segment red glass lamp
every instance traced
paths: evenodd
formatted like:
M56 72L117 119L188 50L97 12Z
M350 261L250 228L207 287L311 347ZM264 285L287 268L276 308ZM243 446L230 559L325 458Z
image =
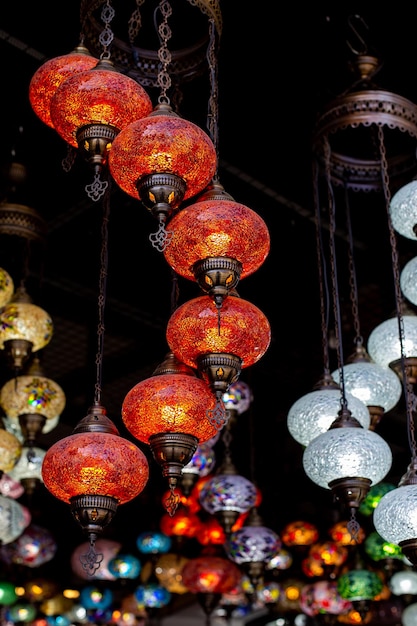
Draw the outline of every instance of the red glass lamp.
M143 452L132 443L122 437L113 423L106 415L103 407L95 403L88 414L77 425L72 434L54 443L46 452L42 466L42 478L47 489L57 498L71 505L71 511L75 519L88 535L93 547L97 537L113 518L119 505L130 501L142 492L148 480L149 474L148 462ZM83 565L94 572L98 567L97 556L93 550L91 555L87 554Z
M268 320L258 307L232 293L223 303L219 321L219 312L211 296L205 295L189 300L175 310L167 323L166 336L169 347L178 359L201 372L203 378L210 385L220 402L229 385L238 379L242 368L249 367L258 361L268 349L271 339L271 328Z
M256 212L244 205L229 199L205 199L183 208L172 217L169 224L169 229L172 235L164 251L164 255L169 265L180 275L190 280L196 280L202 290L212 296L219 305L227 294L237 286L239 280L254 273L265 261L270 249L270 236L265 222Z
M215 174L217 165L217 157L215 148L210 138L201 128L177 115L168 104L162 103L157 105L151 114L123 128L113 143L109 158L110 173L120 188L135 199L139 198L160 222L164 222L179 205L182 201L192 197L204 190Z
M152 110L151 99L142 86L130 77L116 70L112 62L107 59L101 59L92 69L81 72L77 72L62 82L53 95L50 107L51 120L56 131L68 144L83 151L92 165L101 165L106 162L109 148L118 132L133 121L149 114Z
M32 77L29 86L29 100L33 110L40 120L50 127L54 127L50 112L51 100L60 84L75 73L90 70L97 64L98 59L93 56L84 45L80 44L70 53L50 59L40 66Z
M221 598L222 594L232 591L240 582L242 578L242 574L238 566L233 563L229 559L214 555L207 554L191 559L186 563L182 570L182 581L189 591L195 594L203 609L208 616L217 605Z
M172 496L172 502L168 499L166 503L168 507L178 506L178 498L174 492L183 467L190 461L199 444L208 440L215 434L216 430L209 420L208 415L215 405L215 398L208 385L193 373L185 373L180 368L180 373L160 373L140 382L131 389L125 397L122 406L122 418L126 427L133 436L150 446L154 458L162 468L164 477L167 477Z

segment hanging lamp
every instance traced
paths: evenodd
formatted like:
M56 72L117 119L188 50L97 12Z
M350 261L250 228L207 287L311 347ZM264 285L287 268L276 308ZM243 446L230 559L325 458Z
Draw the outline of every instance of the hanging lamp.
M205 382L198 378L193 370L177 360L171 352L166 359L157 369L153 376L138 383L127 393L122 404L122 418L126 427L133 436L150 446L154 458L161 467L164 475L168 480L172 498L166 499L166 505L172 513L178 504L174 491L178 481L181 477L182 468L190 461L198 446L214 436L216 429L209 421L208 414L215 406L215 397ZM177 373L163 373L168 371L174 372L177 366Z
M392 454L389 446L382 437L370 430L363 429L347 408L341 408L339 415L327 431L319 435L308 444L303 453L303 467L308 477L316 484L333 492L336 499L343 503L352 512L356 510L367 493L371 485L380 482L390 470L392 462ZM349 529L355 534L352 524Z
M175 310L168 321L166 332L167 343L176 357L191 367L196 368L215 394L217 399L216 414L212 417L222 427L226 420L222 397L230 385L238 379L242 370L258 362L268 349L271 339L271 329L268 319L260 309L250 302L241 298L234 293L229 295L222 305L220 319L218 310L211 296L205 295L187 301Z
M250 208L233 200L199 199L196 203L189 205L176 213L169 222L169 229L172 235L164 250L165 259L178 275L196 281L202 290L213 298L217 305L221 306L222 301L237 285L239 281L255 272L265 261L270 249L270 239L267 227L262 218ZM204 193L205 199L210 194Z
M21 457L23 446L21 441L16 436L5 429L2 420L0 423L0 474L4 473L9 473L15 466Z
M18 374L32 354L45 347L52 340L53 330L53 323L49 314L39 306L34 304L25 287L22 283L16 290L11 300L0 311L0 349L4 351L8 364Z
M214 469L216 462L216 456L213 448L206 443L200 443L197 447L191 459L181 470L181 489L186 497L188 496L199 477L208 475Z
M66 405L66 399L63 389L53 380L45 376L41 364L39 357L35 355L25 373L6 382L0 390L0 404L9 420L18 420L20 425L25 442L29 446L34 445L36 439L40 435L47 420L59 418Z
M242 567L247 574L252 584L255 588L263 579L264 572L266 565L279 551L282 545L281 539L277 533L264 525L263 520L254 506L250 511L246 520L241 529L231 532L226 541L225 550L227 555L233 562Z
M31 79L29 85L29 101L34 112L43 123L52 128L54 127L51 117L50 107L52 98L60 84L75 73L90 70L97 64L98 60L89 51L82 41L69 53L48 60L40 66Z
M84 568L91 576L97 571L103 558L95 549L96 539L113 518L119 505L129 502L140 494L146 486L149 476L149 466L145 454L134 444L121 436L115 424L106 414L106 410L101 403L101 382L104 347L104 313L106 297L106 284L108 260L108 223L110 208L108 192L104 198L101 231L100 269L99 282L96 369L96 380L94 401L86 416L77 423L71 435L57 441L46 451L42 466L42 476L45 486L54 497L70 505L72 515L89 538L90 550L80 558Z
M13 280L10 274L4 268L0 268L0 308L6 305L11 299L13 295L15 289Z
M401 271L400 278L400 284L401 290L404 296L408 301L414 305L417 305L417 290L416 286L417 280L417 257L412 257L404 266Z
M389 212L394 230L406 238L414 241L417 240L417 180L412 180L401 187L391 198L389 206Z

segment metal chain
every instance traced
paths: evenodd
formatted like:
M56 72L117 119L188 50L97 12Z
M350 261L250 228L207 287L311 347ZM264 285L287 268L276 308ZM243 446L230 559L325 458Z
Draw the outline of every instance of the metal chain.
M158 57L161 65L157 78L157 84L161 90L157 101L161 104L163 103L170 104L170 101L167 95L167 91L171 86L171 78L167 70L168 67L171 62L171 53L168 47L168 42L172 36L172 32L168 24L168 19L172 14L172 10L171 6L167 0L162 0L159 5L159 10L163 17L161 24L158 27L158 31L161 43L160 47L158 50Z
M99 59L103 60L106 59L106 60L110 59L110 53L109 49L112 43L114 38L114 34L110 26L110 24L114 17L115 13L114 9L111 5L110 0L106 0L105 4L103 6L101 14L101 19L104 25L103 29L99 36L99 41L103 49Z
M318 184L318 167L316 162L313 162L313 169L314 191L315 220L316 232L316 250L318 270L321 321L322 343L324 374L330 374L329 351L328 341L329 311L329 297L327 280L326 263L323 247L323 240L322 235L323 231L321 223L320 204Z
M216 49L216 27L213 19L209 19L209 44L207 52L207 58L209 70L210 92L208 106L207 129L216 151L217 157L219 156L219 145L218 110L218 67Z
M402 296L400 280L400 266L398 252L396 235L393 227L389 209L391 200L388 169L388 164L384 139L383 127L378 126L378 136L381 160L382 183L385 200L388 226L395 293L395 300L399 334L401 357L402 378L406 408L409 444L413 460L417 458L417 448L415 436L414 411L415 409L415 397L412 384L409 382L405 365L405 352L404 345L405 341L404 322L402 312Z
M351 305L355 335L354 341L356 346L363 346L363 338L360 331L360 323L358 305L358 294L356 270L354 260L354 252L352 228L350 206L348 188L345 186L345 203L347 216L346 217L349 247L348 250L348 260L349 280Z
M335 330L337 349L338 365L341 393L341 409L346 408L347 404L344 377L343 362L343 350L341 332L341 322L339 300L339 296L337 272L336 261L335 238L336 227L334 195L331 182L330 161L330 145L327 135L324 140L325 167L328 195L329 219L330 245L330 257L332 286L333 306L335 325Z
M130 17L128 21L128 35L129 41L133 49L133 47L136 39L140 31L142 24L142 20L140 8L143 4L145 0L136 0L136 6Z

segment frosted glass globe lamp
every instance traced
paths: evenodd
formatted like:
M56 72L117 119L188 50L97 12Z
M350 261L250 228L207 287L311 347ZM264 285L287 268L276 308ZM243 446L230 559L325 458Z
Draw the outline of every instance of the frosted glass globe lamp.
M337 417L341 407L341 392L339 388L325 388L314 390L306 394L294 402L287 415L287 427L292 437L302 445L306 446L317 436L327 431ZM345 393L349 408L354 416L365 430L369 428L371 421L370 413L364 402L349 393Z
M391 367L400 378L402 373L401 362L402 353L399 329L399 325L397 317L393 317L386 320L374 328L370 334L368 340L367 350L373 361L384 367ZM403 334L402 348L408 375L409 382L415 383L417 379L415 369L417 354L417 315L411 314L402 314Z
M393 370L370 361L363 360L348 363L343 366L343 377L346 392L360 400L367 406L371 416L371 428L375 429L383 414L395 407L399 401L402 393L402 388L400 380ZM340 370L335 370L332 375L336 382L340 383ZM348 399L348 405L355 417L357 416Z
M412 240L417 240L417 180L413 180L402 187L392 196L389 207L390 216L393 228L401 235Z
M405 264L401 272L400 277L400 284L401 290L403 294L408 301L417 306L417 257L414 257Z
M417 623L417 603L413 603L409 604L403 609L401 616L401 624L404 626L415 626Z
M43 483L42 472L42 464L46 451L36 446L29 447L25 446L22 449L22 453L16 465L10 470L9 475L15 480L20 481L28 495L32 494L39 483Z
M401 479L398 487L389 491L383 495L374 511L373 520L376 531L387 541L391 543L397 544L401 547L404 554L413 565L417 565L417 466L416 459L412 459L406 473Z
M410 595L414 596L417 595L417 572L412 570L403 570L394 573L391 577L388 582L390 588L393 594L398 595Z
M370 430L363 429L358 422L353 420L350 411L343 408L339 416L328 430L311 441L305 449L303 455L303 467L308 477L315 483L324 488L331 489L337 500L343 502L347 508L352 510L357 509L368 492L371 485L380 482L386 475L392 466L392 454L389 446L382 437Z

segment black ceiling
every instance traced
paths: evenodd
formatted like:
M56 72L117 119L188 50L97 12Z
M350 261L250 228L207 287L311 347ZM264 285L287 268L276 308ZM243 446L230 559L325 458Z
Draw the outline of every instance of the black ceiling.
M347 39L355 47L363 45L348 29L348 17L357 11L353 3L343 3L344 10L328 12L323 2L304 10L263 2L247 7L226 1L222 7L223 25L219 53L219 133L220 181L229 194L261 214L271 233L271 253L262 268L239 284L239 294L259 307L269 318L273 337L267 355L240 377L252 387L254 398L250 411L241 418L236 434L236 458L240 472L249 475L251 458L255 459L255 478L263 493L263 514L268 525L278 531L290 519L308 516L323 523L333 515L331 495L306 481L301 464L302 449L287 433L286 416L291 403L312 389L323 371L311 166L311 139L318 108L348 87L352 78L346 63L351 55ZM7 166L12 152L28 166L27 204L38 210L47 223L48 234L45 246L32 245L29 287L34 300L52 314L55 335L41 355L45 373L62 385L68 401L59 426L41 440L45 446L70 432L93 401L96 371L97 323L101 225L101 205L90 201L84 191L92 173L80 158L68 173L61 167L67 151L63 141L34 115L27 100L30 77L45 60L71 51L77 45L80 28L78 2L56 3L3 3L0 12L0 52L2 60L2 160ZM156 230L156 221L142 205L113 186L109 227L109 261L106 302L102 401L124 436L119 410L124 397L134 384L150 376L167 352L165 328L170 315L172 275L161 254L152 248L148 235ZM361 15L368 28L364 33L371 52L375 50L384 62L377 83L417 102L415 35L412 22L399 7L379 8ZM387 266L378 256L383 246L377 239L385 209L371 195L362 210L356 234L358 262L363 279L360 289L364 336L395 307L390 278L383 274ZM388 436L394 452L393 478L397 480L407 464L405 422L401 413L387 417L380 431ZM134 535L153 519L146 502L159 506L161 482L155 481L141 500L117 514L116 529L126 525L127 516L134 510ZM206 122L206 75L184 86L183 112L193 121ZM0 242L0 263L6 269L19 266L21 243L4 236ZM59 525L69 523L76 544L81 538L67 508L57 503ZM179 280L180 301L198 295L195 285ZM354 341L351 319L343 319L348 353ZM193 33L193 22L187 21L186 35ZM10 379L10 372L3 366L2 380ZM160 469L154 464L150 472L159 475ZM174 9L187 4L177 0Z

